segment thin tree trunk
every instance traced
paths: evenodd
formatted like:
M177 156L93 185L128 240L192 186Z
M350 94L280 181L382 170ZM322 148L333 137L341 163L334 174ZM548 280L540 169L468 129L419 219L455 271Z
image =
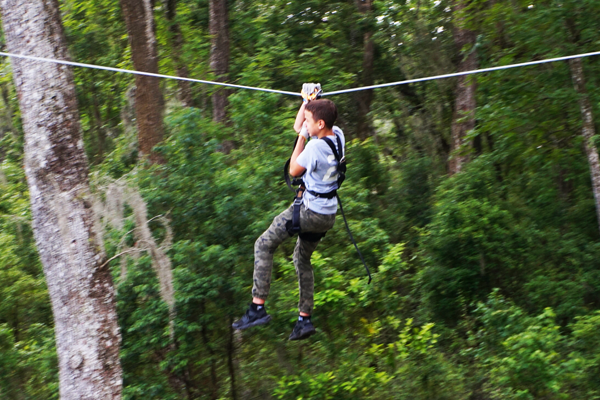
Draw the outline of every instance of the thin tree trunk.
M162 141L164 129L162 120L164 107L164 102L160 87L158 78L136 75L135 80L136 84L135 103L136 120L138 129L138 142L140 157L149 156L151 163L162 162L161 158L152 151L153 147ZM158 73L158 60L152 0L120 0L127 28L129 40L131 47L133 64L136 70L154 73Z
M120 399L122 389L122 374L119 357L120 334L117 319L114 289L102 242L102 236L92 209L88 180L88 165L83 146L73 74L70 67L41 62L13 59L12 64L25 133L25 169L30 193L34 235L44 270L53 309L59 368L61 399ZM0 3L8 51L33 56L69 60L57 0L1 0Z
M165 16L167 21L169 34L168 37L172 50L171 54L178 76L187 78L189 75L187 67L181 57L183 50L183 38L180 27L176 19L176 14L177 0L165 0ZM190 83L186 81L178 80L178 97L185 107L189 107L193 105L192 95Z
M216 368L215 356L214 351L210 345L210 341L208 335L206 324L203 323L201 326L201 334L203 341L204 345L207 349L209 353L210 361L210 372L211 380L210 385L205 385L210 387L211 395L211 399L215 400L218 399L218 386L219 386ZM206 308L205 303L206 302L202 301L201 306L201 313L206 315Z
M592 183L592 187L595 201L598 223L600 229L600 163L597 149L593 141L595 133L595 128L591 103L585 85L585 78L581 59L574 59L569 62L571 74L575 89L579 96L579 103L583 121L582 126L582 135L584 139L584 143L585 149L588 159Z
M219 82L224 82L228 80L230 47L229 34L227 0L209 0L209 30L211 37L210 67ZM217 89L212 96L213 116L213 120L217 122L224 122L226 119L226 111L228 104L228 91L225 89Z
M230 376L231 391L231 395L233 400L237 400L236 380L235 371L235 362L234 358L235 356L234 331L231 325L234 319L230 318L229 327L229 336L227 346L228 367Z
M463 76L458 78L452 124L451 129L451 152L455 152L453 156L448 162L448 167L450 175L460 172L467 161L467 157L457 152L464 142L464 137L468 131L474 129L475 125L476 91L476 82L473 77ZM477 65L476 53L472 50L475 43L476 37L475 33L463 27L464 19L461 15L464 9L467 0L456 0L453 11L455 16L454 40L457 48L461 56L458 66L458 72L476 69ZM466 56L462 54L466 47L468 52Z
M368 117L371 107L373 96L373 90L366 90L357 92L356 97L358 105L357 126L358 137L363 140L372 135L372 128ZM372 30L364 33L363 38L363 58L361 80L361 86L369 86L373 84L374 47L373 34ZM373 10L373 0L356 0L359 11L363 14L370 14Z
M104 159L104 154L106 150L106 138L105 125L101 115L100 106L98 103L98 97L95 85L90 85L91 99L91 115L93 116L94 124L96 128L98 144L98 148L96 154L96 162L101 163ZM89 71L95 81L94 69Z

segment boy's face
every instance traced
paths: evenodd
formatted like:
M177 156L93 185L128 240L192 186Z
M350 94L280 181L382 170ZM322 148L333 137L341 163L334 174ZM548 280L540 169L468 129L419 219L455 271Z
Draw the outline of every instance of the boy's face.
M317 136L319 132L323 128L325 124L323 120L321 120L315 121L312 112L305 110L304 114L305 114L306 125L310 136Z

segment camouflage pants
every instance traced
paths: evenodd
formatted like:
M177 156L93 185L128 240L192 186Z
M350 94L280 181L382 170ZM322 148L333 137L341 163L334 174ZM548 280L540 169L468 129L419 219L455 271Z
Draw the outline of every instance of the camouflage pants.
M270 287L274 252L281 243L291 237L287 231L286 225L292 218L293 206L291 206L276 217L268 229L255 241L254 252L255 257L252 295L266 301ZM298 237L293 255L293 260L298 279L300 292L299 311L308 314L312 314L314 303L313 297L314 291L314 279L313 270L310 260L312 254L318 245L318 241L309 241ZM314 212L302 205L300 212L300 225L303 232L325 232L333 227L335 220L335 214L327 215Z

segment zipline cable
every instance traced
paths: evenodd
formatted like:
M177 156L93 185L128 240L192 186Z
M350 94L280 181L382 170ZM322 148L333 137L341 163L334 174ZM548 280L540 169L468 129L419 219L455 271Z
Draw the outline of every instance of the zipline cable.
M78 67L96 69L124 73L194 82L212 85L282 94L297 96L301 96L300 93L294 92L240 85L211 81L168 75L116 68L76 62L9 53L4 52L0 52L0 56L12 57L60 64ZM480 69L413 79L382 84L347 89L323 93L322 96L329 96L353 92L407 84L448 78L515 68L554 62L600 55L600 51L541 60Z
M0 56L12 57L44 62L48 62L72 66L78 67L96 69L124 73L154 77L180 80L235 88L246 89L282 94L297 96L301 96L301 93L278 90L239 85L219 82L195 79L154 73L123 69L75 62L70 61L30 56L1 52L0 51Z
M549 59L521 63L495 67L460 72L434 76L407 80L383 84L360 87L324 93L321 96L328 96L352 92L386 87L420 82L455 77L473 74L495 71L528 66L579 58L600 55L600 51L595 52L586 53Z

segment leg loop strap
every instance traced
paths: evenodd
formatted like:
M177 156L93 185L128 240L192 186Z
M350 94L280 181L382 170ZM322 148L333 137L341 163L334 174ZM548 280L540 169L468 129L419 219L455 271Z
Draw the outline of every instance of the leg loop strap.
M301 232L300 221L300 210L303 203L302 196L303 198L303 192L304 188L300 188L296 191L297 195L294 199L293 205L292 220L286 223L286 229L290 235L293 236Z
M310 242L317 242L321 240L326 234L326 232L300 232L299 237L303 240Z

